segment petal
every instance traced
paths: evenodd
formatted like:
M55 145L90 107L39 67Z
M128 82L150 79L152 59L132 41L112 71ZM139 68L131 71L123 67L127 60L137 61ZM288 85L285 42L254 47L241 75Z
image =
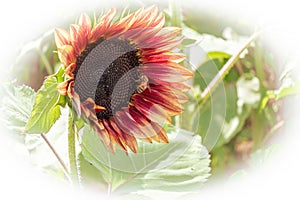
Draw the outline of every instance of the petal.
M84 28L80 26L72 24L71 26L70 24L70 36L72 45L74 49L74 52L76 56L82 54L80 53L84 50L88 43L89 37Z
M134 137L133 136L122 131L116 123L114 118L111 118L110 121L110 125L114 131L115 131L118 136L120 141L122 144L122 146L127 146L134 152L138 151L137 150L137 143Z
M115 153L115 145L117 142L116 140L119 138L116 136L114 132L110 127L107 121L105 120L101 121L103 120L98 120L98 123L101 124L102 124L103 128L104 126L103 131L105 130L109 136L110 138L110 144L108 146L111 152L114 153ZM125 150L126 152L126 147Z
M155 80L151 80L152 83L158 85L162 85L171 89L176 89L182 91L186 91L190 89L190 86L184 83L178 82L169 82L163 81L156 79Z
M136 43L140 43L148 38L152 38L161 30L163 26L165 21L165 17L162 13L158 13L158 7L157 9L156 5L145 10L144 9L140 9L140 10L136 12L135 19L136 20L131 26L125 34L127 35L124 37L127 37L131 39Z
M146 46L155 44L155 46L159 46L160 43L167 42L173 40L181 31L181 29L177 27L164 27L153 37L145 37L145 40L141 41L142 44Z
M104 33L110 28L112 21L114 18L116 13L116 9L115 8L111 8L106 14L99 19L97 24L96 25L93 29L91 33L91 35L90 42L94 42L100 38L103 37Z
M175 115L182 112L183 110L183 108L181 104L178 100L174 94L169 96L162 94L161 93L154 90L145 90L144 92L140 94L141 97L156 104L160 105L166 109L167 111L172 113L172 115Z
M147 136L147 137L152 138L156 135L156 133L152 126L152 122L144 116L137 110L133 107L128 108L130 109L126 108L128 109L128 114L129 112L131 116L140 126L140 127L142 130Z
M100 124L98 120L96 117L97 116L91 116L91 118L89 118L89 121L91 125L99 136L102 141L103 141L104 145L110 148L110 143L111 143L110 139L110 135L109 134L101 122ZM111 148L110 150L112 150Z
M57 88L58 91L61 95L66 96L67 94L68 87L70 82L70 80L67 80L63 82L58 85Z
M169 143L168 141L168 137L165 130L160 126L158 124L154 123L152 125L154 129L157 133L157 135L159 139L158 143L159 142Z
M159 123L171 123L171 119L168 114L167 110L166 110L161 106L150 101L148 101L144 99L139 95L136 94L132 96L132 101L130 104L130 106L134 107L143 115L150 120Z
M70 35L70 40L73 45L74 41L75 43L78 37L79 26L75 24L71 24L69 29Z
M65 70L65 75L66 73L67 78L73 78L74 77L73 72L76 68L76 64L75 63L71 63Z
M69 66L70 64L75 62L76 60L76 56L75 56L73 47L70 45L65 45L58 48L58 55L60 60L65 66Z
M96 113L100 112L105 110L105 108L101 106L95 104L94 100L92 98L88 98L81 104L84 104L82 105L90 111L84 115L87 117L88 117L92 114L91 113L95 115L96 115Z
M87 35L88 36L89 36L92 28L91 20L89 16L85 13L80 16L78 24L83 28Z
M148 142L152 143L152 142L151 138L147 137L147 135L140 129L140 125L134 120L126 110L122 110L116 113L116 121L120 128L121 127L123 128L121 129L131 134L135 137L145 141Z
M69 45L70 44L69 37L70 37L68 32L65 30L56 28L54 31L55 42L57 47L59 48L65 45Z
M176 48L182 43L183 37L183 36L181 37L177 37L172 39L166 40L155 41L148 43L141 43L143 44L139 47L143 49L146 48L155 48L163 50L167 50L170 51Z
M156 79L168 82L181 82L186 80L192 77L193 73L187 69L176 63L170 62L166 63L151 63L141 66L140 65L141 72L152 79Z
M102 24L105 28L111 27L110 26L116 14L116 9L114 8L110 8L106 14L99 19L98 24Z
M173 62L178 63L184 60L187 57L184 54L180 53L161 53L163 54L152 55L141 58L141 60L144 64L149 63L160 63Z
M142 51L142 55L145 56L155 55L163 53L168 52L174 49L180 45L183 39L183 37L179 37L172 40L165 42L162 44L157 44L155 43L151 44L147 44L139 43L138 45L139 47Z
M151 91L153 91L154 90L171 98L177 99L180 103L184 103L184 102L188 101L189 98L180 90L177 89L179 88L173 89L169 89L171 88L166 87L163 85L150 84Z
M115 116L114 119L116 120L113 122L115 123L111 122L112 127L116 130L116 127L118 127L120 132L122 132L122 135L125 140L128 147L135 153L137 152L137 148L138 148L137 142L134 136L131 134L130 133L126 127L125 125L125 128L123 124L120 124L120 118L119 120L117 116ZM122 120L121 121L122 123Z
M117 132L120 129L115 129L111 126L110 119L109 121L105 120L103 120L103 124L107 130L113 138L113 142L117 143L125 152L127 152L126 143L126 142L123 137L122 135ZM112 139L111 140L112 142Z

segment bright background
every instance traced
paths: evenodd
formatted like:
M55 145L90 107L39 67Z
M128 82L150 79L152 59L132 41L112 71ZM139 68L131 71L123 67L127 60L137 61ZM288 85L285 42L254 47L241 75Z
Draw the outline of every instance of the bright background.
M51 28L58 26L75 13L87 10L101 10L101 5L107 5L109 1L93 0L36 1L30 0L24 1L10 0L2 4L0 11L1 23L2 27L0 33L0 79L5 77L9 66L13 63L21 48L27 42L33 40ZM209 187L202 191L202 199L272 199L291 198L296 199L300 197L299 189L300 171L300 147L299 143L300 139L299 129L296 123L286 129L284 135L279 138L281 144L278 153L269 160L264 166L254 170L248 177L229 184L223 182ZM299 23L300 15L296 1L288 0L275 2L258 0L234 0L226 1L216 0L212 2L207 0L197 1L188 0L181 3L192 3L195 9L200 8L207 11L238 19L247 19L266 27L271 43L283 54L300 57L300 28ZM54 199L71 198L75 200L81 198L92 199L86 194L71 193L71 190L48 175L43 175L38 171L33 169L31 165L26 159L22 149L18 149L10 138L2 132L0 136L0 192L0 199ZM294 119L299 121L298 113L300 112L299 106L290 105L290 113L295 113ZM116 1L110 1L116 5L120 4ZM120 1L125 5L127 1Z

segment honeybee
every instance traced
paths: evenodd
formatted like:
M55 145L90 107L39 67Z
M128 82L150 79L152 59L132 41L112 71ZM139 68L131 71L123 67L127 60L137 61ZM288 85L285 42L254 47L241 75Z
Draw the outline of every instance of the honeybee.
M138 81L139 82L139 86L138 86L136 91L138 92L136 93L141 93L148 88L149 84L149 79L146 77L148 76L142 75Z

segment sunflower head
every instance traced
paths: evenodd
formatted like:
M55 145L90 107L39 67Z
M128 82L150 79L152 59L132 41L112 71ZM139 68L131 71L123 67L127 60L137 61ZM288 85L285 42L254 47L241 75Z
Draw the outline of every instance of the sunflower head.
M192 77L191 72L179 64L186 57L182 54L171 52L174 48L178 47L182 40L178 35L181 30L175 27L164 27L165 19L163 13L159 12L156 6L146 9L142 8L135 12L130 14L123 18L114 21L116 10L112 9L92 23L88 15L82 14L76 24L70 25L70 30L55 29L55 39L60 60L66 67L65 72L65 81L58 87L58 91L72 100L74 108L79 116L83 116L88 121L107 147L114 153L116 144L127 152L129 147L132 152L137 152L137 143L136 138L149 142L155 141L168 143L168 138L165 131L160 125L171 122L171 117L180 114L183 110L182 103L188 100L183 91L190 88L183 82Z

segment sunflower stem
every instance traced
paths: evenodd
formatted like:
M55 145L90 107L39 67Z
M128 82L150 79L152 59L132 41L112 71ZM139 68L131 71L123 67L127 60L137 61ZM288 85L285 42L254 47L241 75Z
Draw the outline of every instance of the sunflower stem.
M68 152L69 156L70 172L71 179L73 184L75 185L79 185L79 177L77 161L76 152L76 141L75 139L76 135L74 122L72 110L70 108L69 112L68 127Z
M196 107L195 111L196 111L208 100L210 96L219 84L233 67L237 62L239 60L240 56L244 51L245 50L250 47L251 43L256 39L259 34L259 32L255 32L245 43L235 54L234 53L230 59L229 59L218 73L201 94L201 96L197 106Z

